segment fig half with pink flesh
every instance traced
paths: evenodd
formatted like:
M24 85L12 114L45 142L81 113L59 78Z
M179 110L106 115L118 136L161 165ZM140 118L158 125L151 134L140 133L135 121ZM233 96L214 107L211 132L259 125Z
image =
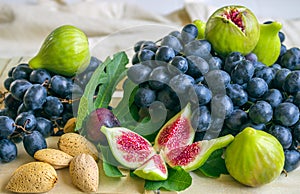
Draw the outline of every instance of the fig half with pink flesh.
M160 151L164 149L168 149L169 150L188 145L192 143L195 135L195 131L192 126L191 123L191 119L192 115L191 106L190 104L187 104L185 108L184 108L178 113L169 120L160 130L155 139L154 147L156 151L160 152Z
M129 129L122 127L117 127L109 128L105 126L101 126L101 131L105 134L112 153L116 160L123 166L130 169L135 169L139 167L152 157L156 153L149 141L140 135L134 132Z
M202 166L206 161L211 154L216 150L223 148L230 144L234 139L234 136L230 135L223 136L215 139L198 141L186 146L182 147L178 147L174 149L170 150L164 150L163 153L165 160L170 167L180 166L187 172L195 170Z

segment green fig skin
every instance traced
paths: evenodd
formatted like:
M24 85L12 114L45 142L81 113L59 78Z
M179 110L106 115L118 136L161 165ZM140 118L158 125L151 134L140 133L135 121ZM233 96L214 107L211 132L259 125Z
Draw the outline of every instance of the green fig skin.
M280 175L283 170L284 164L284 152L282 147L278 140L273 136L266 132L249 127L247 127L235 137L234 141L226 148L225 155L225 162L227 169L229 173L234 179L243 184L252 187L257 187L269 183L274 180Z
M259 39L260 31L259 23L255 15L247 8L243 6L231 5L233 6L226 6L221 8L216 11L211 15L206 23L205 34L205 38L211 43L213 48L215 52L224 57L226 57L230 53L235 51L241 53L245 55L251 52L255 47ZM230 19L226 18L229 14L230 16L232 12L238 13L239 20L238 18L236 22L239 22L241 26L239 27ZM231 16L236 19L237 17Z
M87 38L84 32L77 28L73 26L69 25L64 25L59 27L54 30L47 36L42 45L37 55L32 58L29 62L29 66L33 69L43 68L48 70L54 73L59 74L65 76L73 76L77 73L82 72L88 66L90 59L89 43Z
M281 29L282 28L282 24L276 21L273 22L268 24L260 24L260 37L258 42L255 48L252 52L256 54L258 58L258 60L268 66L270 66L274 64L277 60L280 54L281 44L280 37L279 39L278 33Z

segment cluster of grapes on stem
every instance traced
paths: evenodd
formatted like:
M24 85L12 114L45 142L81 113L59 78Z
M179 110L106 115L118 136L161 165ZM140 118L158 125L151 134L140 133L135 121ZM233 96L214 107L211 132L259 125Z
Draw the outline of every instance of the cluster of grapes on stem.
M300 136L300 123L299 119L300 97L300 49L296 47L288 48L284 45L285 33L279 32L281 43L281 52L276 62L271 66L267 66L259 61L254 53L243 55L239 52L233 52L225 57L218 55L213 49L211 44L206 39L197 39L198 31L195 25L187 24L179 31L173 31L156 41L148 40L138 40L134 46L135 52L131 60L132 64L127 73L129 79L137 85L134 95L134 106L142 117L149 113L149 109L159 101L167 113L166 120L178 113L185 104L191 103L193 108L192 122L196 132L195 141L214 138L228 134L236 135L246 127L252 127L258 130L264 130L277 138L285 151L285 169L290 172L300 165L300 154L299 150ZM150 115L154 117L161 115Z
M46 137L64 134L63 128L69 119L76 117L80 99L84 91L85 86L91 77L94 71L102 62L92 55L89 65L84 72L72 77L67 77L53 73L45 69L31 69L27 63L21 63L16 66L11 68L3 84L7 91L2 92L2 98L1 103L3 108L0 111L0 162L9 162L15 159L18 153L16 144L22 142L27 153L32 157L36 151L47 147Z

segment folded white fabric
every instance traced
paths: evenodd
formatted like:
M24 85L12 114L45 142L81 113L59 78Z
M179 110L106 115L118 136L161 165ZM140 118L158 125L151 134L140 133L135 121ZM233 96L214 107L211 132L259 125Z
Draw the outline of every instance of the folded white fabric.
M36 0L32 3L20 4L9 3L9 4L0 3L0 58L7 58L23 56L32 56L36 54L46 36L54 29L59 26L66 24L73 25L83 30L87 35L89 39L92 53L102 59L118 51L126 49L130 52L134 43L139 40L157 40L172 30L180 30L183 25L196 19L201 19L206 21L211 14L216 10L216 7L199 2L190 2L185 4L184 8L167 15L159 15L132 4L122 3L118 1L76 0L69 4L67 0L46 0L40 1ZM286 20L275 18L261 18L260 16L259 21L263 22L269 19L278 20L283 23L282 31L286 32L286 37L285 43L288 48L294 46L300 46L300 20Z

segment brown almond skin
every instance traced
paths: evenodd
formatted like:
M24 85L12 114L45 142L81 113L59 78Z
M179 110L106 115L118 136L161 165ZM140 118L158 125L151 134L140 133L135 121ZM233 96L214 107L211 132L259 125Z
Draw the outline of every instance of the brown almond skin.
M99 169L97 164L93 157L91 155L83 153L76 156L72 159L70 163L69 170L72 182L74 185L84 192L97 192L99 183Z
M31 163L24 164L17 168L11 177L7 185L6 186L6 190L8 190L12 192L21 193L41 193L50 191L55 185L57 182L57 178L58 180L57 174L55 170L50 164L43 162L29 162Z
M64 152L72 156L75 156L83 153L90 154L97 162L98 160L98 151L95 145L89 141L83 136L79 134L75 133L65 133L59 138L58 143L58 148Z
M69 164L73 157L70 155L60 150L56 149L49 148L45 148L45 149L38 150L36 153L35 151L34 158L37 160L51 164L55 169L59 169L64 168L69 166Z

